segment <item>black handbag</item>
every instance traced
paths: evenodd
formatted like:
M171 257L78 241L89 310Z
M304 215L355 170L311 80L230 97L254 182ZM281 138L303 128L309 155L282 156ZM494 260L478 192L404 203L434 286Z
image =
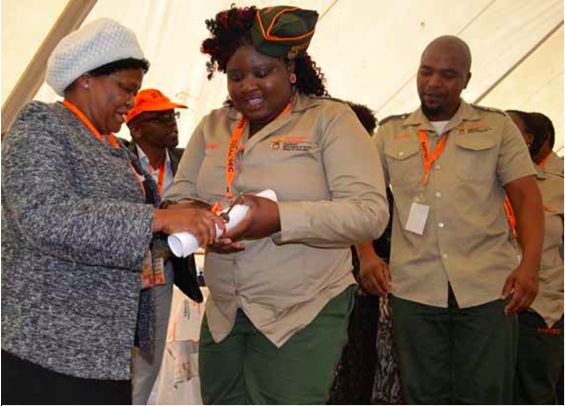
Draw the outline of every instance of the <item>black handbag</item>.
M194 255L191 255L186 258L178 258L173 256L169 257L172 262L174 273L174 283L184 294L194 301L199 303L203 302L203 296L198 283L196 265Z

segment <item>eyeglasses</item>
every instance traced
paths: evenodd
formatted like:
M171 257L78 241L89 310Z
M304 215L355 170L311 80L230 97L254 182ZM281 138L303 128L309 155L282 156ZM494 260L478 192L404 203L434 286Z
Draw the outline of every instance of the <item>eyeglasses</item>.
M176 112L162 113L158 115L138 121L141 123L158 122L162 124L166 124L172 121L176 121L180 116L180 112Z

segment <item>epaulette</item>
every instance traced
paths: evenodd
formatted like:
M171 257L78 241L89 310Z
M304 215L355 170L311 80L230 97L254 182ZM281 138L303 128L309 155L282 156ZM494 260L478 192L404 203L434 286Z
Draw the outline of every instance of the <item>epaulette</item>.
M381 126L385 124L387 122L391 120L405 119L406 118L411 114L409 113L402 113L404 114L392 115L388 116L378 122L379 126Z
M342 99L325 96L320 96L312 95L311 98L316 99L326 100L335 101L340 103L347 104L347 102L343 100Z
M478 105L474 104L469 104L474 108L483 111L492 112L504 115L506 115L506 114L504 110L488 107Z

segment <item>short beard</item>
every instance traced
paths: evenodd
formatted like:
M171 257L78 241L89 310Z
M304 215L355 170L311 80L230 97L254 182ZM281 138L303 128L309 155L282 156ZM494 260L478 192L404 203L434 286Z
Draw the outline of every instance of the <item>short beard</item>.
M442 106L439 106L435 108L430 108L427 106L426 106L422 101L421 106L422 111L426 117L432 117L436 116L442 112Z

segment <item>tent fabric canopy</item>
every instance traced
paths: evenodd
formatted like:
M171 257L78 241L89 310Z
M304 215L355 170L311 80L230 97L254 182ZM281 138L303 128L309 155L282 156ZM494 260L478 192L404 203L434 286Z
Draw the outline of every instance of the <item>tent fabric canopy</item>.
M556 129L556 152L563 156L564 31L563 26L564 3L560 0L477 0L462 2L442 0L398 0L394 2L378 0L318 0L270 1L236 1L237 6L255 5L259 7L287 4L318 10L320 18L309 52L325 74L331 96L365 104L375 111L379 118L411 111L419 105L416 89L415 77L422 51L433 38L447 34L459 36L469 44L473 57L471 81L462 96L469 102L502 109L516 109L542 112L551 118ZM225 75L217 73L211 81L207 80L206 57L199 52L201 43L208 35L204 21L232 4L234 0L211 0L204 2L180 0L99 0L84 22L101 17L114 18L135 31L151 65L142 87L155 87L180 102L188 104L189 110L183 112L179 124L181 146L185 145L200 119L212 109L220 107L227 96ZM19 0L2 1L2 11L9 10L9 19L2 12L2 103L64 6L65 1ZM51 102L59 99L48 86L42 85L35 98ZM119 135L129 139L125 125Z

